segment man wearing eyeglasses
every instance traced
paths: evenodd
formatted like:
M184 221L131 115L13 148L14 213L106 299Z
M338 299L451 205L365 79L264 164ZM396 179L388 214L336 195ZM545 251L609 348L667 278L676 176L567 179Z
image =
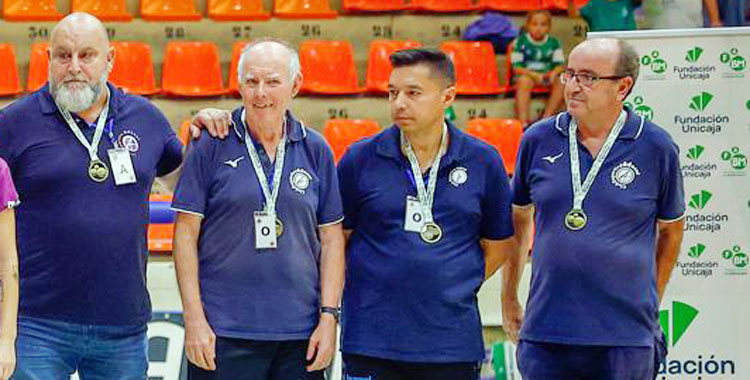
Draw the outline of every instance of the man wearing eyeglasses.
M666 352L658 321L659 304L679 251L683 228L684 198L677 147L667 132L622 106L638 76L638 55L628 43L612 39L592 39L581 43L571 52L567 69L562 75L567 111L533 125L523 137L513 181L515 236L520 242L519 258L528 252L533 215L536 226L534 239L532 283L525 318L515 294L503 293L504 324L512 340L519 339L518 331L522 321L518 351L519 368L525 380L586 379L653 379Z

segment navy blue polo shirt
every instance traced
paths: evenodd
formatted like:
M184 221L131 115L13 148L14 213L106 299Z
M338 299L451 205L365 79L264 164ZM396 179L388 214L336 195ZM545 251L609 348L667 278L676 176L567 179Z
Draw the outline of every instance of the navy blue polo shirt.
M341 222L343 215L332 151L320 134L306 127L287 112L287 147L276 207L277 216L284 223L284 231L277 241L278 249L256 249L253 213L262 210L265 200L246 148L240 107L231 114L236 127L225 140L211 138L206 133L189 145L185 165L174 196L173 206L177 211L197 214L202 217L198 246L200 288L203 306L209 323L218 336L260 340L293 340L309 338L318 321L320 302L320 268L321 244L318 233L318 227ZM261 144L254 142L269 180L272 176L273 166ZM305 186L299 186L306 181L292 181L301 175L308 175L310 180Z
M481 360L484 356L481 324L476 295L484 279L484 258L479 238L499 240L513 236L510 187L500 155L494 148L466 134L449 124L449 144L446 154L441 158L433 205L434 218L443 230L443 238L432 246L422 241L418 233L404 231L404 220L407 195L417 195L408 161L400 150L399 129L395 125L372 137L352 145L342 158L338 168L345 217L344 228L353 230L347 251L347 270L343 304L343 352L393 360L416 362L465 362Z
M84 324L131 325L146 323L150 315L150 302L146 287L148 197L155 177L167 174L177 168L182 160L182 146L166 119L147 99L127 94L108 84L110 91L110 108L107 125L113 136L105 132L99 145L98 157L111 168L107 152L117 140L130 151L137 178L137 183L116 186L111 172L104 183L96 183L88 177L89 155L71 131L54 103L47 86L15 102L0 112L0 154L8 163L23 203L16 210L18 245L20 268L20 315L45 318ZM90 142L95 130L79 118L79 126Z
M681 218L685 212L683 186L678 156L678 148L666 131L629 111L626 123L582 204L589 221L580 231L569 231L564 225L564 216L572 207L572 189L569 158L568 136L569 114L563 113L535 124L523 136L513 180L514 204L520 206L534 205L536 228L534 243L531 288L520 338L532 341L565 344L623 346L652 346L658 330L658 303L655 256L657 220L671 221ZM578 145L581 164L581 178L585 178L593 163L593 157L583 145Z

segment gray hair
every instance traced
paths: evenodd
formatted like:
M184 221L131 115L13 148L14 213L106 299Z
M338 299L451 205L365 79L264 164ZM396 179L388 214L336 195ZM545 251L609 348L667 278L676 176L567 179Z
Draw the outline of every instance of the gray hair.
M633 86L630 88L634 87L639 74L640 62L638 54L634 47L624 40L618 39L617 41L619 49L619 56L615 66L615 75L630 77L633 79Z
M239 83L242 83L243 79L242 74L243 68L249 54L254 48L263 44L272 43L280 45L288 50L289 56L288 70L289 74L289 80L294 81L301 73L301 67L298 52L290 43L282 39L270 37L262 37L257 39L256 39L249 43L244 47L238 62L237 71L237 78Z

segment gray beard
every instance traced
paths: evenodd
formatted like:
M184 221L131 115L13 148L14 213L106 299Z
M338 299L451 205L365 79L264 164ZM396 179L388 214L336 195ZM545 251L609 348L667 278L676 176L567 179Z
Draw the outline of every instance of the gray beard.
M51 93L56 103L67 111L75 113L83 111L90 108L98 98L104 86L106 86L107 77L107 73L105 72L99 82L94 84L89 84L80 89L71 89L63 84L56 83L50 80L50 87Z

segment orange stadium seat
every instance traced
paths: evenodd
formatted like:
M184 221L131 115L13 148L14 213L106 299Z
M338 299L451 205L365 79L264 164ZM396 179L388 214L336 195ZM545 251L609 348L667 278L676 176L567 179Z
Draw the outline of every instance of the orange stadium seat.
M31 53L29 61L29 67L27 79L27 90L30 92L38 90L47 83L48 73L48 57L47 50L50 44L46 43L34 43L31 47Z
M324 126L323 134L325 138L331 146L334 154L335 161L338 162L345 152L348 147L355 142L378 133L381 129L379 124L375 121L362 119L329 119Z
M513 175L518 150L520 146L520 142L523 131L523 127L521 121L514 119L494 119L476 118L470 120L465 131L469 134L482 140L493 146L500 152L506 171L509 175Z
M366 87L368 91L375 92L388 92L388 83L392 67L389 60L390 55L395 51L405 49L421 46L421 43L414 41L402 41L380 40L375 40L370 44L370 48L366 79Z
M363 88L358 85L358 81L352 44L345 41L325 41L309 40L301 43L299 49L303 80L301 91L310 93L327 94L354 94L362 92Z
M188 146L187 145L191 139L190 134L191 119L186 119L181 123L180 128L178 132L178 137L184 146Z
M299 19L312 18L333 18L337 17L337 12L330 9L329 0L274 0L274 16L281 18L295 18Z
M411 9L411 6L408 0L343 0L342 9L346 11L395 11Z
M84 12L89 13L97 17L103 21L131 21L133 17L127 10L126 0L72 0L71 7L72 12Z
M173 249L173 234L175 213L170 207L173 196L164 194L151 194L149 197L150 221L148 228L148 250L151 252L171 252Z
M493 10L516 12L521 12L533 10L547 9L547 0L484 0L486 8Z
M152 95L157 93L161 90L155 85L155 77L151 49L148 44L137 42L111 42L114 48L116 53L114 66L108 80L117 86L125 89L129 92L141 95Z
M568 10L568 0L544 0L545 4L545 8L553 9ZM575 0L576 7L580 9L587 4L589 0Z
M16 95L23 91L20 82L14 46L10 44L0 44L0 67L4 73L0 78L0 96Z
M208 0L208 17L214 20L221 21L242 21L265 20L270 19L270 13L263 11L263 0Z
M511 59L511 55L514 49L514 45L515 41L509 44L506 53L506 72L505 83L502 88L503 88L503 92L510 92L514 91L514 87L512 81L513 75L513 71ZM550 88L546 86L540 85L536 85L532 90L532 94L545 94L550 92Z
M140 7L141 18L148 21L196 21L201 19L201 15L197 11L193 0L141 0Z
M229 90L235 93L239 91L239 87L238 80L237 76L238 70L239 59L244 48L249 42L242 42L237 42L233 43L232 48L232 55L230 64L229 77L228 83L229 83Z
M459 12L476 10L482 8L482 4L483 0L412 0L412 6L414 9L432 12Z
M493 48L490 42L449 41L441 43L440 49L450 56L455 66L456 76L457 82L456 86L458 94L469 95L475 95L498 94L503 91L499 84L498 72Z
M210 42L170 42L166 45L162 76L162 86L164 95L195 97L217 96L225 94L229 91L223 87L221 65L217 46Z
M63 14L59 12L56 7L56 0L3 0L3 18L8 21L55 21L62 18Z

